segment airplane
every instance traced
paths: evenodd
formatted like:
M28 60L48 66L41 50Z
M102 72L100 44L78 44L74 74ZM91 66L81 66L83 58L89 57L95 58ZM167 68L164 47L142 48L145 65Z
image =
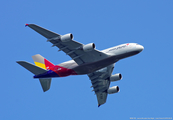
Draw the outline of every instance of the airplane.
M52 78L59 77L64 77L72 75L82 75L86 74L90 78L92 85L91 87L95 93L97 97L98 105L98 107L106 102L108 94L112 94L117 93L120 91L119 87L117 86L110 87L110 83L116 81L121 80L123 76L119 73L112 75L113 70L116 62L117 62L122 59L135 55L141 52L144 48L143 46L136 43L129 43L123 44L113 47L100 51L95 48L95 44L93 43L86 44L86 45L73 40L73 34L69 33L70 34L61 35L53 32L34 24L27 24L24 26L27 26L34 30L46 38L47 38L47 41L53 43L52 47L56 46L60 49L57 51L62 51L64 52L71 57L72 60L56 65L55 65L49 61L39 54L37 54L33 56L32 57L34 61L35 65L25 61L17 61L18 65L19 64L34 74L33 78L38 78L41 84L42 88L44 92L50 89L51 81Z

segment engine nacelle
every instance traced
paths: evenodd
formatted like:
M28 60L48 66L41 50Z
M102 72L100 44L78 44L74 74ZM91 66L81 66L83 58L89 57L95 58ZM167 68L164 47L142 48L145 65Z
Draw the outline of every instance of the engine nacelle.
M111 87L107 90L108 94L113 94L119 92L120 90L118 86L115 86Z
M122 75L119 73L117 74L115 74L110 77L110 80L111 82L121 80L122 79Z
M62 35L60 38L61 41L63 42L67 42L73 40L73 36L70 32L69 34Z
M83 48L84 51L87 52L91 51L95 49L95 44L93 43L89 43L91 44L84 45Z

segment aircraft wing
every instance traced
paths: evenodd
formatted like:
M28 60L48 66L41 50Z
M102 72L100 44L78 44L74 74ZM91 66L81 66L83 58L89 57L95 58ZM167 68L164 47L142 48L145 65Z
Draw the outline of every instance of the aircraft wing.
M108 95L107 90L109 89L110 83L109 77L111 76L114 66L114 64L113 64L109 66L104 68L92 73L88 74L88 76L90 79L92 84L93 90L95 93L97 97L98 105L98 107L106 102L107 98L107 93Z
M86 52L83 50L78 48L82 48L84 45L84 44L77 42L73 40L67 41L68 42L63 42L60 40L54 39L56 38L61 36L61 35L50 31L37 25L33 24L27 24L25 25L31 28L48 39L48 41L52 43L53 45L51 46L55 46L59 48L59 51L63 51L64 52L68 55L79 65L85 63L94 62L108 57L108 55L102 52L95 49L91 51Z

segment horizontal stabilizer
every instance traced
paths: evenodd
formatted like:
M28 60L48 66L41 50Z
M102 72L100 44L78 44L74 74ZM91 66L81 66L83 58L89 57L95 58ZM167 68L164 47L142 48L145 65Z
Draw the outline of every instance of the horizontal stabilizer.
M50 89L51 82L51 78L42 78L40 79L39 80L41 85L44 92Z
M27 24L25 25L31 28L40 34L49 39L54 37L61 36L58 34L53 32L39 26L34 24Z
M36 75L46 72L48 70L43 69L32 64L25 61L17 61L18 65L19 64L31 72Z

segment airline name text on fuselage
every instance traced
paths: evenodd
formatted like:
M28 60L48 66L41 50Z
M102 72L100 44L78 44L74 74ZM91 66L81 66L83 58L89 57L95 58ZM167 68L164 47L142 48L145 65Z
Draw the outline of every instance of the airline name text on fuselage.
M108 50L111 51L116 50L127 47L127 45L122 45L124 46L119 46L115 48Z

